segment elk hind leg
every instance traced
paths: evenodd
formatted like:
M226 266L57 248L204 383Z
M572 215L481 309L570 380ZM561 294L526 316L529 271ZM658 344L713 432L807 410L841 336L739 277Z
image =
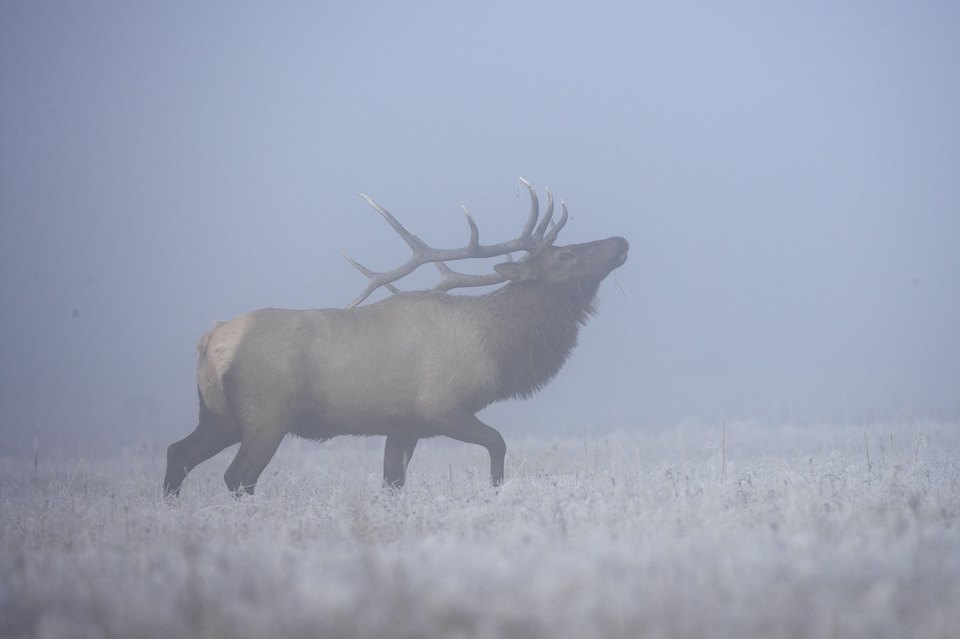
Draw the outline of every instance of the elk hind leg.
M241 445L234 459L225 472L224 479L229 490L233 493L239 495L244 493L252 495L260 475L274 455L286 432L282 429L275 429L263 428L257 429L251 428L245 430L241 440Z
M405 482L406 469L418 440L415 436L392 433L387 436L385 446L383 468L383 485L388 488L402 488Z
M170 445L167 451L167 464L163 486L165 498L179 495L181 486L188 473L195 467L240 440L239 428L225 428L226 424L219 424L210 419L202 407L200 421L196 429L186 437Z

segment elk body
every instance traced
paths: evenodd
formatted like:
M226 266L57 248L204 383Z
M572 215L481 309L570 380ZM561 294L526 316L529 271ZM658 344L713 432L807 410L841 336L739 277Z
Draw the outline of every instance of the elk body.
M432 249L388 213L368 199L414 250L409 262L391 272L376 273L351 260L370 280L362 295L346 309L293 310L261 309L220 324L200 339L198 368L199 424L190 435L168 447L164 495L177 494L189 470L237 441L241 444L224 477L230 491L252 493L259 477L287 433L322 441L340 435L386 435L383 469L385 485L402 487L408 463L419 439L441 435L483 446L489 451L493 485L503 482L506 445L500 433L477 418L476 413L496 400L530 397L556 375L576 343L578 331L592 313L600 281L627 259L628 243L620 237L567 246L553 244L568 215L564 204L562 219L552 225L553 199L541 220L536 193L525 180L531 196L531 212L519 238L494 245L479 245L477 226L467 211L472 236L466 248ZM403 292L369 305L358 306L370 293L383 285L396 292L392 283L425 263L435 263L443 275L437 291ZM505 255L518 251L527 252L525 259L495 265L495 274L480 276L454 272L444 261ZM502 282L506 285L480 296L450 295L446 290Z

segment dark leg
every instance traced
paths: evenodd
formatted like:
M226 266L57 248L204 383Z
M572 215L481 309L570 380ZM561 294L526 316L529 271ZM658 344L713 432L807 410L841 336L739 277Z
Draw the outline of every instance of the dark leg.
M386 488L402 488L405 482L406 469L418 440L416 437L396 433L387 435L384 454L383 483Z
M504 475L504 461L506 449L505 441L497 430L485 424L472 414L453 417L449 424L452 428L444 433L450 437L468 443L480 445L486 448L490 454L491 466L491 478L493 486L498 486L503 483Z
M269 430L264 427L246 429L242 438L240 447L237 454L225 473L224 479L230 491L239 495L242 491L252 495L259 476L274 455L287 431L280 429Z
M164 497L178 496L183 481L189 472L197 465L220 452L229 446L238 442L240 438L238 429L224 430L201 417L200 424L192 433L183 439L169 446L167 453L167 465L164 482Z

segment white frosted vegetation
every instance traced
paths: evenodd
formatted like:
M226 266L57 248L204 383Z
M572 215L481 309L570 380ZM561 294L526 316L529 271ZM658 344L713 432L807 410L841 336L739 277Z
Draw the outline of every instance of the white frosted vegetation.
M129 452L111 460L55 460L42 458L36 474L30 460L7 459L0 462L0 631L2 637L703 637L953 637L960 619L960 426L925 423L788 429L742 424L726 427L725 444L720 425L687 425L660 435L590 436L580 439L509 439L507 482L498 492L488 487L488 459L483 449L435 440L419 444L401 495L380 490L381 439L287 442L264 474L254 497L234 500L221 480L230 452L202 465L189 476L176 506L161 501L162 451Z

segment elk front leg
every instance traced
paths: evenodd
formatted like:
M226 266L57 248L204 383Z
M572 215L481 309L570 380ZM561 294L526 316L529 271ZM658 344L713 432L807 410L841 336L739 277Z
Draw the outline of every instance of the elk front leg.
M468 443L480 445L487 449L490 456L492 485L496 487L502 484L504 479L504 461L506 449L506 444L501 434L495 429L482 422L474 414L454 416L449 424L451 429L443 431L450 437Z
M383 468L383 486L390 488L402 488L405 482L406 469L418 440L416 437L397 433L387 435L385 446Z

